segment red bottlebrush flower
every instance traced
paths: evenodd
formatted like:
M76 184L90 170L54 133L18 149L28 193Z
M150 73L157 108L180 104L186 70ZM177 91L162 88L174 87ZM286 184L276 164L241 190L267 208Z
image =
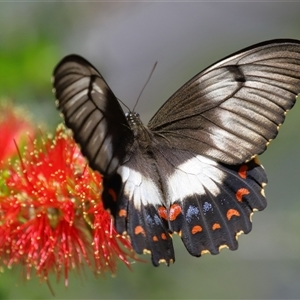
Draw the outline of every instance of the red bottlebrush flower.
M4 163L7 159L17 155L17 150L15 145L15 141L19 145L23 142L27 133L31 136L35 134L36 130L32 124L23 116L27 113L21 110L13 108L13 106L7 103L0 104L0 166L2 167Z
M103 207L101 199L101 185L102 179L100 174L89 169L86 163L73 139L64 128L60 125L53 140L50 136L42 142L34 141L20 157L20 161L11 166L8 176L4 176L7 189L0 197L0 258L3 264L9 267L16 264L23 264L28 279L34 269L42 279L47 279L49 272L53 271L58 279L63 276L67 286L69 270L80 269L84 264L88 264L94 272L116 271L116 263L119 259L129 266L129 259L135 259L129 240L125 237L117 234L110 215Z

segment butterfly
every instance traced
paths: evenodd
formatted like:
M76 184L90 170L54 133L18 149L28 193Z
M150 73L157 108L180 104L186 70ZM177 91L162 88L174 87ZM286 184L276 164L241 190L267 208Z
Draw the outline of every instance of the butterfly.
M128 233L134 250L138 253L151 253L152 263L157 267L162 261L168 265L175 260L172 238L173 233L179 234L188 252L195 257L206 253L217 254L224 247L234 250L238 247L237 236L242 233L249 233L252 227L251 217L254 210L262 210L267 206L263 188L267 182L266 174L257 157L277 135L279 127L284 121L286 112L292 108L300 91L300 41L289 39L277 39L256 44L226 57L202 71L186 83L167 100L151 119L147 126L143 125L138 114L132 110L124 114L119 102L100 73L88 61L77 55L69 55L62 59L54 69L53 82L58 109L63 113L66 126L72 130L76 142L80 145L82 153L88 160L90 167L103 175L103 202L114 218L117 231L121 234Z

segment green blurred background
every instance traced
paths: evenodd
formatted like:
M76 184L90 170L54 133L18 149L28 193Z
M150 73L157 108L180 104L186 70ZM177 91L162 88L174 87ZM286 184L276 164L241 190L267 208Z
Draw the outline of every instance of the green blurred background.
M159 63L137 107L144 121L148 120L166 99L185 82L205 67L228 54L260 41L281 37L300 39L300 3L210 2L153 3L123 2L90 3L86 2L29 2L0 3L0 98L6 97L27 108L35 122L45 123L52 132L61 119L55 108L50 79L54 66L65 55L72 53L80 54L93 63L103 74L116 95L130 107L132 107L155 61ZM206 255L197 259L188 254L178 237L174 238L176 253L175 265L155 268L151 265L149 256L142 257L149 262L132 264L132 272L121 264L116 277L107 274L103 277L94 278L88 269L84 275L71 274L68 288L64 287L63 281L57 284L53 278L52 283L56 298L73 299L203 299L289 299L300 298L300 135L300 106L296 105L293 111L289 112L286 123L282 126L279 136L261 158L269 176L269 183L266 189L268 204L267 210L255 214L253 218L254 224L252 232L239 238L240 243L238 251L223 250L218 256ZM18 270L5 270L0 276L0 299L44 299L53 298L46 284L40 284L36 278L25 282Z

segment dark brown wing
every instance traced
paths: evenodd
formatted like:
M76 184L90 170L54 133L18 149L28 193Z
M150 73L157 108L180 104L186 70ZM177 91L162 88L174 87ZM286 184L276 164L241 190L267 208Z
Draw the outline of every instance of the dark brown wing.
M187 150L210 157L224 163L231 164L238 164L249 160L253 157L264 152L269 142L277 136L279 125L284 122L286 112L294 106L297 95L300 91L300 40L273 40L255 45L240 51L222 60L201 72L189 81L182 87L163 105L149 122L149 129L161 137L161 143L167 143L168 147Z
M54 91L57 99L57 104L64 116L66 125L73 131L76 142L80 145L83 155L87 157L90 166L105 176L109 176L113 174L125 157L126 151L133 141L133 135L122 109L118 101L109 87L101 75L91 64L81 57L76 55L69 55L62 60L56 67L54 71L53 78Z

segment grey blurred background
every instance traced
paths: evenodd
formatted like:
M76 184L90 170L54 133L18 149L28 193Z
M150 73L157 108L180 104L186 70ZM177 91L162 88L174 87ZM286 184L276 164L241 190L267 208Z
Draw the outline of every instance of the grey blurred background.
M30 2L16 2L0 3L0 97L7 97L30 110L35 121L47 124L52 131L61 120L55 109L50 80L54 66L65 54L76 53L82 55L100 70L117 97L132 108L155 62L158 61L158 65L136 108L144 121L148 121L157 109L181 86L189 79L204 68L227 55L257 42L277 38L300 38L300 3L292 2L159 2ZM115 278L107 274L94 279L87 267L84 277L71 274L68 288L63 287L63 280L57 285L53 279L52 285L57 298L72 299L276 299L291 299L300 298L300 135L300 106L296 106L288 115L278 137L260 159L268 173L269 183L266 189L268 205L265 211L254 214L252 233L239 237L239 250L232 252L224 249L218 256L206 255L200 258L190 257L178 237L174 237L176 260L174 265L155 268L151 265L149 256L142 256L148 263L135 263L130 271L121 264ZM44 299L52 297L46 284L40 284L36 278L25 283L18 270L6 271L0 277L0 299Z

